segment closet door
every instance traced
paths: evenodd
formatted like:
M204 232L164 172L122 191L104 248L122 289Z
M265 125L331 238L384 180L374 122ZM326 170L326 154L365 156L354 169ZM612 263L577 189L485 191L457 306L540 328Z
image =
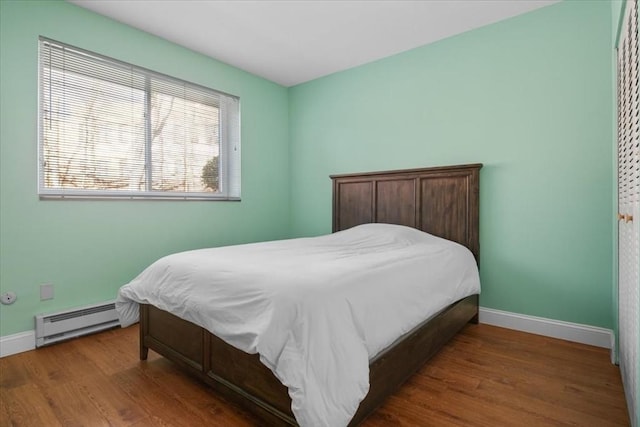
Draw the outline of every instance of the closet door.
M618 243L618 270L620 367L632 425L638 427L638 388L640 384L638 379L639 325L639 296L640 278L639 274L640 256L639 210L640 202L640 114L639 97L638 6L636 0L626 1L625 19L618 47Z

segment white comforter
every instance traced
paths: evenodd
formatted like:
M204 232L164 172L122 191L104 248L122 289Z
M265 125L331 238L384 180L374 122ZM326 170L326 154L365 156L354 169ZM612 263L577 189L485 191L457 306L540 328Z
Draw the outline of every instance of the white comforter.
M367 224L324 236L197 250L174 254L158 260L119 291L116 306L123 328L138 321L138 303L149 303L205 328L228 343L248 353L259 353L261 360L289 390L294 415L301 426L346 426L368 392L369 360L399 337L456 300L480 291L477 266L472 255L464 246L406 227L386 224Z

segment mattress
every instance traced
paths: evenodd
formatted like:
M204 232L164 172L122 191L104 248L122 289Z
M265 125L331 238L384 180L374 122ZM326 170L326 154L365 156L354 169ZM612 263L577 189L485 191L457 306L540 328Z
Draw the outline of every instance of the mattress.
M365 224L329 235L188 251L167 256L157 261L119 290L116 305L123 328L137 322L140 303L150 304L203 327L233 346L248 353L258 353L261 360L289 390L294 415L301 426L347 426L368 391L369 361L399 337L457 300L481 291L475 258L465 246L407 227L388 224Z

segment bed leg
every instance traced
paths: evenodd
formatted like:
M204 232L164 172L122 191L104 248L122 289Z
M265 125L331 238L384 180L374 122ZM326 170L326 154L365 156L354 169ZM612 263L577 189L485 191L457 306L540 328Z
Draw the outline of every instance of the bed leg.
M479 315L477 312L469 321L469 323L474 324L479 324Z
M147 360L149 348L145 344L145 339L148 334L148 316L149 312L148 305L142 303L139 308L139 317L140 321L139 324L139 332L140 360Z
M140 347L140 360L147 360L149 348L141 344Z
M468 323L475 324L479 324L479 297L478 295L474 295L472 299L472 300L474 315L469 321Z

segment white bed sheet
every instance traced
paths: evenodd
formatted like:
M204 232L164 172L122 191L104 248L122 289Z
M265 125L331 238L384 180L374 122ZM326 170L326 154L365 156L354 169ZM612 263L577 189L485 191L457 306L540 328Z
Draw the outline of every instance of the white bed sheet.
M365 224L343 231L323 236L196 250L174 254L160 259L119 290L116 306L123 328L138 321L138 303L151 304L205 328L228 343L248 353L259 353L261 360L289 390L294 415L301 426L346 426L369 389L369 360L403 334L457 300L480 292L478 270L472 253L463 246L408 227L388 224Z

